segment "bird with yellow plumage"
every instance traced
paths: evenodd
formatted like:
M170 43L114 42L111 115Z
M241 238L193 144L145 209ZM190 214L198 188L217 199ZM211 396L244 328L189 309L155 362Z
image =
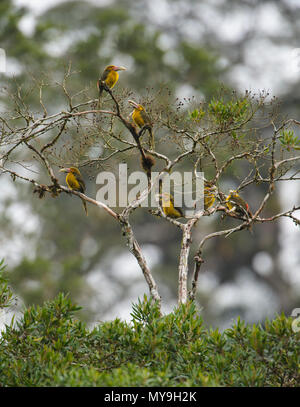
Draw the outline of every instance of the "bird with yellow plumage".
M236 213L244 216L246 215L251 218L252 218L252 214L249 207L248 203L242 198L240 196L237 192L236 190L230 190L228 195L226 198L226 205L229 210L232 211L236 212Z
M70 167L68 168L64 168L60 169L60 173L61 172L67 173L66 180L66 182L70 190L78 191L79 192L84 193L85 191L85 183L78 168L74 167ZM82 199L82 201L86 215L88 215L86 201Z
M174 206L174 199L172 195L164 192L164 193L159 194L159 199L161 207L165 215L171 218L176 219L183 217L184 217L184 215L181 208L177 207Z
M150 136L150 141L149 145L153 151L155 147L154 142L154 135L153 133L151 120L144 107L140 104L139 104L132 100L128 100L128 103L132 105L134 109L131 114L133 120L136 125L142 130L143 128L147 128L149 132Z
M115 85L119 79L119 75L118 71L126 70L126 68L122 66L110 65L108 65L103 72L100 78L97 82L97 86L99 93L99 104L100 102L100 98L103 92L103 90L106 90L106 88L112 89Z
M208 181L204 181L204 209L206 210L211 207L214 203L216 198L217 191L217 187L212 183Z

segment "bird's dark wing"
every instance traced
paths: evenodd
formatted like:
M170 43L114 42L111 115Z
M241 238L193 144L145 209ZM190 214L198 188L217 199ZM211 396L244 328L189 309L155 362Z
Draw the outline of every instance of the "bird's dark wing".
M99 95L100 97L104 89L104 85L102 83L103 81L104 83L107 78L109 74L109 71L105 70L104 71L101 76L101 77L97 82L97 86L99 93Z
M183 213L182 209L179 207L175 207L174 205L174 209L175 209L180 213L182 217L184 216Z
M175 210L177 210L181 215L182 216L183 216L183 212L181 208L180 207L176 207L174 204L174 198L171 194L170 199L171 203Z
M151 122L149 115L146 112L142 110L140 113L145 125L148 124L148 125L152 123Z
M108 76L110 71L106 70L105 69L100 79L100 81L105 81L106 80Z
M81 175L76 174L76 178L80 186L80 187L79 191L83 193L85 192L85 183L82 177L81 176Z

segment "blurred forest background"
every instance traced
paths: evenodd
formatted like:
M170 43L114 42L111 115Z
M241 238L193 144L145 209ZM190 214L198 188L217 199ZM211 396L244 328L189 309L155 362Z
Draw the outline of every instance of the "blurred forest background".
M240 91L262 89L280 98L283 115L300 119L300 74L294 49L300 47L300 3L295 0L260 1L256 0L139 0L67 1L1 0L0 5L0 46L7 52L7 73L0 73L0 110L9 109L6 90L32 81L43 82L49 112L57 112L64 107L54 88L46 85L62 79L70 60L75 74L72 79L74 89L91 88L97 98L96 82L104 67L110 63L125 66L128 70L122 74L117 87L131 89L138 98L166 86L179 98L195 97L208 100L217 94L221 85ZM82 207L74 197L62 196L54 201L50 196L40 201L32 192L32 186L13 181L6 175L0 177L0 259L4 257L13 289L26 305L51 299L60 291L69 292L72 299L84 307L81 318L90 323L116 317L129 318L132 303L149 291L135 259L127 250L118 225L103 211L90 206L88 219L82 215ZM253 235L246 231L224 238L211 240L204 253L205 261L199 281L198 303L208 324L225 328L239 315L249 322L259 321L280 311L290 315L293 309L300 306L300 231L290 220L281 218L278 222L254 226ZM132 223L163 296L163 311L168 312L176 305L178 253L181 235L173 225L151 218L146 211L139 211L134 216ZM300 182L284 183L276 191L267 208L268 213L296 205L300 200ZM218 228L222 218L218 214L200 221L196 233L201 236ZM94 198L98 189L95 180L99 170L81 168L87 184L87 194ZM233 188L239 184L239 167L233 169L225 187ZM261 193L258 189L246 198L251 207L255 207ZM33 107L38 105L38 99L29 90L25 101ZM132 157L128 163L129 172L137 169L136 157Z

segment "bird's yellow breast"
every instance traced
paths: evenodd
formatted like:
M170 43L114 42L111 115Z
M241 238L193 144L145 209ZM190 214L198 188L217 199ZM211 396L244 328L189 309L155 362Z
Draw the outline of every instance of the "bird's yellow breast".
M66 178L66 182L69 188L73 190L80 190L81 188L80 184L76 178L73 173L68 173L67 177Z
M143 118L140 110L136 109L135 108L132 114L132 118L135 123L140 127L143 127L145 124L145 122Z
M113 88L117 81L118 81L119 75L116 71L113 70L109 72L105 81L106 85L110 88Z

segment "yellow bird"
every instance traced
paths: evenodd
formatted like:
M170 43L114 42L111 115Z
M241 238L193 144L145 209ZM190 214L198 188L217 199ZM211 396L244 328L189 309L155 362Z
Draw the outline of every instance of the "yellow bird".
M239 214L244 216L246 215L251 218L252 218L252 214L249 208L249 206L247 202L240 197L236 190L230 190L228 195L226 198L226 205L230 211L234 211Z
M167 193L163 193L159 195L159 196L162 208L163 211L165 215L171 218L175 219L179 218L184 217L183 213L181 208L177 207L174 206L174 200L173 196Z
M119 75L117 71L126 70L126 68L122 66L110 65L108 66L107 66L103 72L102 76L100 78L97 82L97 86L99 93L99 100L101 96L104 89L105 91L105 86L111 89L114 87L117 82L119 78Z
M214 204L217 191L217 187L210 182L208 181L204 181L204 209L206 210L212 206Z
M61 172L67 173L66 180L66 182L68 186L71 190L77 191L83 193L85 192L85 183L78 168L74 167L69 167L71 168L64 168L60 169L60 173ZM86 215L88 215L86 201L82 199L82 201Z
M145 126L147 126L150 136L150 146L152 150L155 148L154 143L154 134L153 134L151 121L149 116L146 112L144 107L140 104L139 104L132 100L128 100L128 101L134 108L134 109L131 114L134 122L138 127L142 129Z

